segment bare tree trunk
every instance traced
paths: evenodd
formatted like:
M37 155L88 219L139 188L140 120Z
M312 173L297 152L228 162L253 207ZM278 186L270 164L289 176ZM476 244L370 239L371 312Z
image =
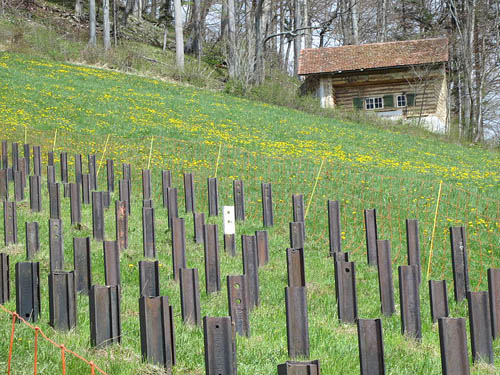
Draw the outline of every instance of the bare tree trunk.
M279 36L279 49L278 54L279 56L280 70L284 70L284 65L285 67L284 61L285 55L284 57L285 51L285 40L286 40L284 35ZM285 8L284 3L285 5L285 0L281 0L280 2L279 9L279 30L280 32L284 32L285 27L284 26Z
M89 45L93 47L96 47L96 15L95 0L89 0L89 31L90 35L89 40Z
M357 0L352 0L351 6L352 26L353 44L358 45L359 43L359 36L358 21Z
M254 65L255 81L257 84L261 83L263 79L263 65L262 67L263 59L263 53L262 49L263 47L261 30L262 16L263 10L264 0L257 0L257 4L255 10L255 31L254 29L255 37L255 67Z
M201 53L202 49L201 44L202 43L201 38L201 0L194 0L193 2L192 25L190 36L186 44L185 50L189 53L193 53L199 58L201 57Z
M126 3L123 15L122 23L126 28L129 15L133 12L136 2L136 0L126 0Z
M253 22L252 22L255 18L255 8L256 2L249 0L245 0L245 29L247 45L248 57L248 62L249 66L254 67L255 65L255 43Z
M309 0L304 0L304 26L306 27L310 27L311 25L309 14ZM306 29L305 32L305 48L312 48L312 29Z
M165 51L166 51L167 44L167 40L168 28L166 24L165 26L163 38L163 43L162 50Z
M381 25L380 42L384 42L386 41L387 33L387 0L381 0Z
M76 0L75 3L75 16L78 20L82 20L83 16L83 0Z
M299 59L302 41L302 37L298 34L294 39L294 75L297 75L298 71ZM294 29L298 29L302 27L301 6L301 0L294 0Z
M177 66L180 71L184 71L184 51L183 30L182 11L181 4L181 0L174 0L175 25L176 47L176 60Z
M117 46L117 42L118 26L118 10L117 3L116 5L117 0L113 0L113 31L114 43L115 47Z
M233 79L237 78L238 70L235 52L236 29L235 16L235 7L234 0L227 0L227 8L228 24L227 22L228 30L228 36L227 40L229 63L228 61L229 78Z
M111 33L109 9L109 0L103 0L103 38L104 48L107 52L111 47Z
M287 72L288 74L288 66L290 57L290 53L292 44L292 40L289 40L288 43L286 51L284 65Z
M221 17L220 34L219 38L222 40L226 40L228 31L228 21L229 23L228 16L228 1L226 0L222 0Z

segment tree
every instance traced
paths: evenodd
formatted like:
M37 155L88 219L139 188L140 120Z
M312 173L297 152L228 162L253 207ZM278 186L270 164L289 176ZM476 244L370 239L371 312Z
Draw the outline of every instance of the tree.
M104 49L108 51L111 47L111 30L110 26L109 5L109 0L103 0L103 37Z
M184 51L183 30L182 9L181 4L181 0L174 0L175 35L176 39L176 59L177 67L180 71L184 71Z
M90 34L89 41L89 45L93 47L96 47L96 15L95 0L89 0L89 30Z

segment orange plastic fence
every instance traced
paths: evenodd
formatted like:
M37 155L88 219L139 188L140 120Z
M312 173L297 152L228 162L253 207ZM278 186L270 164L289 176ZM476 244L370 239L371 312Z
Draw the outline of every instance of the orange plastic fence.
M7 309L2 305L0 305L0 309L12 316L12 325L8 357L7 370L7 374L11 375L11 367L13 347L14 338L16 322L18 319L25 325L35 331L34 344L34 375L37 375L38 347L38 336L40 335L48 342L54 346L60 348L61 352L62 374L66 375L66 353L70 354L79 359L88 365L89 365L91 375L94 375L96 370L103 375L109 375L97 366L91 361L88 360L74 352L68 349L63 345L57 343L51 339L37 326L32 325L16 313Z

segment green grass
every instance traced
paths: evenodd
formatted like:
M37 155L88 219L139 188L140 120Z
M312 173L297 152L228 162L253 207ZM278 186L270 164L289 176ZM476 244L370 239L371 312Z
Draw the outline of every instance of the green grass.
M391 240L397 313L383 321L386 366L389 374L441 374L437 326L431 324L427 284L421 287L422 344L401 336L398 297L397 266L406 264L405 218L419 218L423 270L426 271L439 185L443 180L430 278L448 280L451 317L467 316L466 304L453 302L448 226L467 225L471 286L475 290L486 290L486 268L500 266L499 229L500 154L477 147L470 148L354 123L350 123L232 97L226 94L113 72L10 53L0 54L0 109L1 139L41 145L45 163L47 151L52 149L56 130L55 153L66 151L70 154L70 175L73 179L73 153L95 153L100 161L106 140L110 136L104 159L113 158L118 179L122 162L132 163L134 203L129 221L130 247L121 254L122 300L122 344L97 351L89 347L88 298L78 296L78 326L70 333L58 333L48 326L47 282L48 264L48 196L44 196L44 212L31 215L27 200L18 205L20 245L0 249L11 255L11 264L24 259L24 221L40 221L42 248L36 260L41 261L42 315L39 324L50 337L94 362L111 374L162 373L158 367L141 364L138 310L138 261L142 259L140 170L148 165L150 141L154 137L151 163L156 211L157 246L161 265L161 293L168 295L175 312L177 361L174 374L204 374L202 329L182 325L178 287L172 278L171 251L166 212L160 205L160 169L170 169L179 192L180 214L186 218L187 265L200 269L202 315L223 316L228 315L225 275L242 273L240 243L237 239L237 255L234 259L221 251L222 292L208 296L204 291L203 247L192 242L192 216L184 213L182 172L195 172L197 210L207 212L206 178L214 175L219 145L222 153L217 171L220 205L232 205L232 179L240 178L245 181L247 221L237 226L237 237L262 229L260 182L272 182L276 225L269 229L270 263L260 270L261 305L251 313L251 338L237 338L238 374L276 374L276 365L287 360L284 290L287 283L285 250L288 246L288 222L292 220L291 194L303 193L308 204L322 159L324 163L307 217L306 272L308 299L311 359L320 359L323 374L359 374L356 327L338 322L335 302L332 261L328 257L327 198L341 201L343 247L356 263L359 317L366 318L380 317L376 268L367 267L362 209L377 207L379 238ZM16 329L12 374L31 373L33 332L19 325ZM69 226L69 200L62 200L66 269L72 269L72 237L91 235L91 207L84 207L82 231ZM39 373L53 374L60 371L59 349L41 344ZM0 369L5 366L10 334L9 315L0 314ZM98 284L104 284L101 243L92 241L93 280ZM114 239L113 211L106 212L106 238ZM75 360L69 360L70 373L84 373L88 368ZM495 374L493 366L474 365L473 374ZM99 187L105 187L105 168L100 168ZM222 218L209 218L222 232ZM5 306L15 310L15 298ZM500 354L499 342L494 347L497 358Z

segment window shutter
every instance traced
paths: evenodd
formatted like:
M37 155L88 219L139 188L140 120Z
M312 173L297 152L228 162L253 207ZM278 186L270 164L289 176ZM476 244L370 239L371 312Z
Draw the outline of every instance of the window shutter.
M414 106L415 104L415 94L406 94L407 102L407 106Z
M355 109L363 109L363 98L358 98L360 97L353 99L353 105Z
M384 107L394 107L394 96L392 95L386 95L382 97L384 98L383 99Z

